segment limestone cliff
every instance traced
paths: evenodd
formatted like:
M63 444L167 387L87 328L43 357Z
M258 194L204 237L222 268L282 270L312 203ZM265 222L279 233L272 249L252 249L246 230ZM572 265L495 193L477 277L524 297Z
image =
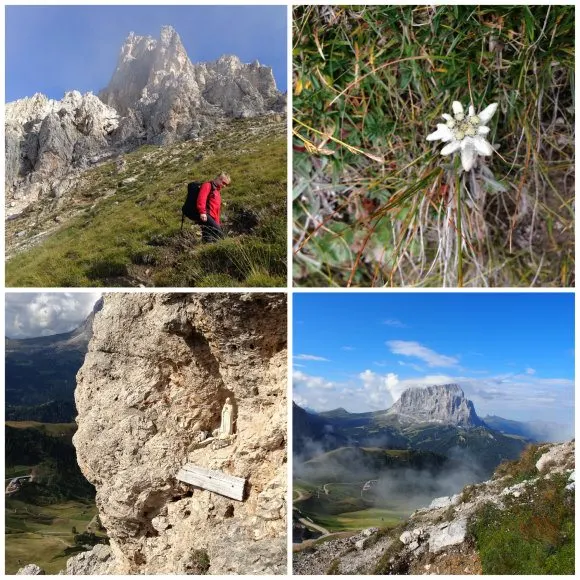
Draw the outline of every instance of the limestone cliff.
M450 384L411 388L403 392L399 400L387 411L387 415L395 415L402 423L437 423L468 428L485 425L476 413L472 402L465 398L463 391L458 385Z
M6 105L6 165L5 180L7 216L18 215L37 202L45 204L64 195L78 184L84 169L105 159L133 150L146 143L165 145L184 139L195 139L211 133L231 118L245 118L281 113L286 111L286 96L277 90L271 67L256 62L243 64L237 56L226 55L213 62L192 64L176 30L170 26L163 26L159 40L131 32L121 48L116 68L107 86L96 96L90 93L82 95L77 91L67 92L60 101L50 99L39 93Z
M283 294L105 294L103 308L95 317L89 351L77 378L78 431L74 438L80 468L97 490L99 516L111 539L111 555L99 553L102 569L86 554L88 573L149 574L237 574L284 573L286 569L286 300ZM247 479L245 499L238 501L178 481L175 476L185 462ZM235 436L229 440L211 436L220 425L221 408L229 396L235 411ZM77 557L68 569L80 574Z

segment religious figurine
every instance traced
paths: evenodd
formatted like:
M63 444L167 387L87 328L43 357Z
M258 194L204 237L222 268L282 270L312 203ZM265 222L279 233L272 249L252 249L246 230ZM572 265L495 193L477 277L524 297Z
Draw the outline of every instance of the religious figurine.
M234 410L233 406L229 397L227 397L224 406L222 410L221 419L221 423L219 431L219 437L222 438L228 437L234 434Z

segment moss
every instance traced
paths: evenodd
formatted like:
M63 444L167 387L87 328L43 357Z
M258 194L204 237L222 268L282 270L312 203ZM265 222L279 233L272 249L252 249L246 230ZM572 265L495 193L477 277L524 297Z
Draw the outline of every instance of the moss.
M193 551L191 555L188 573L191 574L197 574L204 575L208 572L210 565L210 561L209 556L206 550L199 549Z

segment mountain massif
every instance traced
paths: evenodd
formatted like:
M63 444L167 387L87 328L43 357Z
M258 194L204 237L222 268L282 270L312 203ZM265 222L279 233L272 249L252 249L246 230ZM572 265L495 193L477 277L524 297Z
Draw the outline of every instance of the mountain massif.
M123 152L130 151L144 144L167 144L184 139L194 139L215 130L230 118L244 118L285 112L285 96L277 90L271 68L256 62L244 64L235 56L223 56L214 62L192 64L178 34L172 26L164 26L158 39L130 34L121 48L117 66L107 87L96 94L69 91L58 101L39 94L7 104L5 109L6 137L6 167L5 180L8 217L18 215L35 201L62 195L76 183L75 172Z
M380 447L388 449L412 449L431 452L467 460L481 468L481 472L489 475L502 460L517 458L525 446L525 440L521 437L501 433L491 428L477 415L473 403L467 399L459 385L450 384L407 389L388 410L364 413L349 413L342 409L317 414L295 409L293 439L295 452L301 460L306 460L320 452L343 446Z
M432 423L455 426L465 428L471 428L485 425L477 416L472 402L465 398L463 391L458 385L450 384L407 389L388 411L387 415L397 419L402 424L407 423L411 424Z

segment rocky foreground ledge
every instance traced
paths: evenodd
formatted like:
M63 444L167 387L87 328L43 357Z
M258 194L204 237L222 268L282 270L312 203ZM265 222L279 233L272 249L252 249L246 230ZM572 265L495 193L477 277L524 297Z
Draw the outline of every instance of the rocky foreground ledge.
M466 486L459 495L434 499L429 506L416 511L405 523L393 529L370 528L350 537L327 541L294 554L294 574L410 574L414 575L449 574L483 574L482 560L475 537L477 526L492 509L501 514L525 505L541 507L543 502L558 492L569 509L574 509L575 469L574 461L575 441L560 444L550 444L529 447L518 461L502 464L491 479L476 485ZM556 530L556 533L566 534L565 530Z

